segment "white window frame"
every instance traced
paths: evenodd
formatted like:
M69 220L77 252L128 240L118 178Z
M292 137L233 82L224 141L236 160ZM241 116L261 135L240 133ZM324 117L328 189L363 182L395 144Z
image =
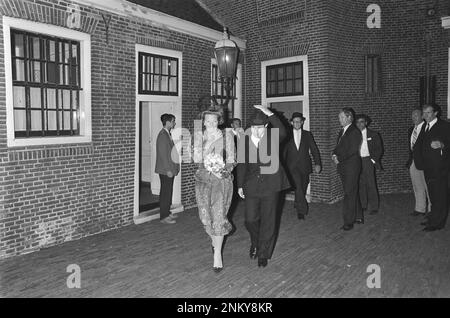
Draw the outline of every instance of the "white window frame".
M63 144L82 143L88 143L92 142L91 103L91 35L61 27L20 19L8 17L3 17L3 31L4 49L5 71L6 100L7 120L7 147L14 147L33 146ZM80 62L81 84L83 89L80 92L80 136L59 136L28 138L15 138L14 121L13 98L12 56L10 35L12 28L32 33L42 34L76 41L80 42Z
M236 98L234 104L234 113L229 115L233 118L238 118L242 120L242 64L238 63L237 65L235 82L236 88ZM211 70L210 75L211 79L210 81L211 85L213 80L212 75L212 67L213 65L217 65L217 62L215 58L211 58ZM213 93L213 87L211 86L211 96Z
M269 60L261 62L261 98L262 104L281 102L296 101L302 101L303 107L303 116L307 119L304 124L304 129L309 130L309 87L309 83L308 62L307 55L300 55L302 56L297 56L277 59ZM266 69L268 66L284 64L294 63L297 62L303 62L303 84L304 86L303 95L298 95L278 97L267 97L266 76Z

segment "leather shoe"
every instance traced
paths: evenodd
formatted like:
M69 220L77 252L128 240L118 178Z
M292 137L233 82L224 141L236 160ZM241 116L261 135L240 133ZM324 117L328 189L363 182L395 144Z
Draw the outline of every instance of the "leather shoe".
M223 267L213 267L213 271L216 273L220 273L223 269Z
M301 220L305 220L305 215L300 213L298 213L297 216L298 219Z
M172 219L174 219L178 218L178 215L172 213L168 216Z
M432 226L428 226L424 228L423 231L428 232L430 232L439 230L443 229L440 227Z
M378 214L378 210L370 210L372 211L368 214L373 215Z
M257 248L255 246L251 246L250 248L249 255L251 259L256 259L257 257Z
M353 229L353 224L346 224L340 228L345 231L349 231L349 230Z
M419 211L415 211L410 214L410 215L415 217L416 216L421 216L419 215L425 216L425 213L417 212Z
M267 259L265 258L259 258L258 261L258 267L266 267L268 263Z
M169 217L165 217L167 218L162 219L160 222L164 224L174 224L177 222Z
M362 219L356 219L355 222L357 224L364 224L364 220Z

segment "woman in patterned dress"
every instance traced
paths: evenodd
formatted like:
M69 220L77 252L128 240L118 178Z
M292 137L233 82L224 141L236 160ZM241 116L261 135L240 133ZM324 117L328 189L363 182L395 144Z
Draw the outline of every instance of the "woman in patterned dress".
M231 231L232 226L228 220L227 215L233 194L233 177L231 173L235 165L235 155L233 137L230 132L221 131L218 127L223 121L223 117L222 112L214 110L202 112L202 122L205 130L196 132L194 136L194 160L198 165L198 169L195 174L195 190L200 220L211 239L214 253L214 261L213 270L217 273L223 269L222 256L222 248L224 237ZM204 160L211 154L216 154L221 156L226 166L221 173L213 173L207 170L204 164Z

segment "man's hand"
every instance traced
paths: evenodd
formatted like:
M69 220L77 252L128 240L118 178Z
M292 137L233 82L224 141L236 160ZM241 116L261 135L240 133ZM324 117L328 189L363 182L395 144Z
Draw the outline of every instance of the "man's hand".
M442 149L444 148L444 144L440 141L434 141L431 143L431 147L434 149Z
M315 167L314 168L316 173L320 173L322 168L320 165L315 165Z
M274 114L273 113L270 109L268 109L267 105L254 105L255 108L261 110L266 116L270 116Z
M169 178L173 178L174 176L172 172L170 170L169 172L168 170L167 175Z
M339 162L336 155L333 155L332 158L333 161L336 165L340 163Z
M243 199L245 199L245 194L244 196L243 188L239 188L238 191L238 195Z

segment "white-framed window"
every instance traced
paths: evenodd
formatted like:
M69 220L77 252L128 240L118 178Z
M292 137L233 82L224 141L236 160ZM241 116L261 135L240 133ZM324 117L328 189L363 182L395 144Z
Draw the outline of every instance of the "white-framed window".
M7 143L10 147L91 142L92 138L91 117L91 90L90 35L61 27L44 24L15 18L3 17L3 28L5 67L6 101L7 109Z
M293 112L301 112L305 118L309 119L309 88L308 64L308 60L306 55L269 60L261 62L261 102L282 112L289 119ZM309 129L309 120L304 123L304 129Z
M242 119L242 112L241 108L242 102L242 83L241 79L242 73L242 65L238 63L236 73L236 78L232 80L231 84L230 94L228 104L229 119L233 118L237 118ZM211 95L214 96L219 104L224 102L226 99L226 92L224 80L219 77L218 67L217 64L216 59L212 58L211 61Z

